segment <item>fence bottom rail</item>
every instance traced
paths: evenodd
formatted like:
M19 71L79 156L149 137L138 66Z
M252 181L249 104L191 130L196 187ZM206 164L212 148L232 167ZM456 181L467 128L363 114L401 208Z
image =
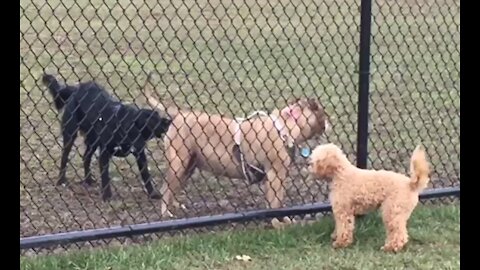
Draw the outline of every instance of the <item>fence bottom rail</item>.
M219 215L187 218L130 225L80 231L74 231L70 232L20 238L20 249L27 249L59 245L70 244L80 242L97 240L120 237L128 237L153 233L173 231L226 224L226 223L243 222L279 217L310 214L331 211L331 206L327 203L315 203L285 208L256 210L240 213L228 213ZM420 195L420 199L430 199L442 197L456 196L460 196L460 187L451 187L447 188L439 188L426 190Z

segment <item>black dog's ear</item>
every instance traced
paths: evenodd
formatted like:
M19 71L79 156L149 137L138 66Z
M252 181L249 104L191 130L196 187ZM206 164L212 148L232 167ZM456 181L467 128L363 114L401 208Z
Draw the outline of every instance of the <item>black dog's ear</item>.
M159 137L166 132L171 122L169 119L163 118L160 115L157 111L149 109L140 109L136 121L137 126L139 127L146 138L153 136Z
M144 127L148 125L148 123L152 121L152 119L159 118L159 117L158 113L152 110L146 109L140 109L138 112L138 114L135 121L139 127L143 129Z

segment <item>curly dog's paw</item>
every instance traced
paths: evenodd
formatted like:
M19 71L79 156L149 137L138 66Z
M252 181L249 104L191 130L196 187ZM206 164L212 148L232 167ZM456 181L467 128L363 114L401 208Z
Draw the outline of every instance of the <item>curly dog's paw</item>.
M336 239L336 231L333 231L331 235L330 236L332 241L335 241Z
M352 243L352 241L339 241L335 240L332 244L333 248L337 249L344 248L345 248L351 245Z
M381 247L381 251L388 252L396 253L402 250L403 248L403 246L387 245L385 245Z

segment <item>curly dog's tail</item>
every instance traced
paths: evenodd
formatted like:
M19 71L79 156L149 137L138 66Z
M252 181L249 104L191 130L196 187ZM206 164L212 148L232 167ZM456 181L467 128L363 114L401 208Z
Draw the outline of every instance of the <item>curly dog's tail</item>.
M412 190L419 192L426 188L428 183L430 180L429 175L430 171L429 164L427 160L425 151L422 146L418 145L415 149L411 157L410 166L410 186Z

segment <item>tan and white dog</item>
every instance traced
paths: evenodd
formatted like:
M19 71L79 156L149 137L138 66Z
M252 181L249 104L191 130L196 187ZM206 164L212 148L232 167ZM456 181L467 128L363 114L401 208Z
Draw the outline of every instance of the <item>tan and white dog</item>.
M184 110L177 107L166 107L155 97L150 73L144 88L147 102L161 113L165 112L173 119L164 139L166 158L169 165L166 178L161 190L162 198L161 211L162 215L172 215L169 208L173 205L178 206L175 196L187 178L191 176L196 168L213 173L218 176L240 179L245 179L252 183L265 182L265 191L267 203L267 207L274 208L281 207L285 191L283 184L287 177L292 158L290 150L295 145L303 142L317 135L322 135L330 126L328 117L318 100L303 98L290 103L284 109L276 109L269 114L262 112L257 113L256 117L234 118L203 112Z

